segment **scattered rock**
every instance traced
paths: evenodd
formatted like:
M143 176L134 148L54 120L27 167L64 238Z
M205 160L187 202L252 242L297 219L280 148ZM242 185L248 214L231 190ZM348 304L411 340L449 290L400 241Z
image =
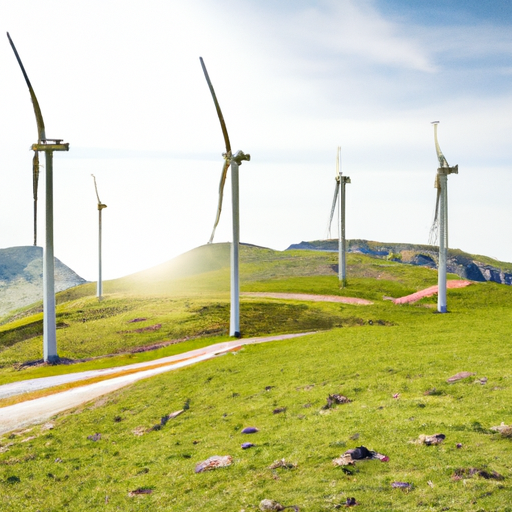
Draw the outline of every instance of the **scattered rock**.
M269 467L269 469L276 469L280 468L289 469L295 469L297 466L297 464L286 461L283 457L283 459L277 460L272 463Z
M448 384L449 383L453 383L458 381L472 376L477 374L474 372L462 371L451 377L447 379Z
M411 489L413 484L405 482L401 482L395 481L397 482L392 482L391 485L392 488Z
M64 461L59 457L57 457L54 462L56 463L60 463Z
M54 427L55 426L53 422L47 422L41 427L41 431L52 430Z
M165 425L170 419L173 419L177 417L183 413L184 411L184 409L182 409L169 414L161 418L161 425Z
M429 435L421 434L416 442L418 444L424 444L428 446L442 443L446 437L444 434L439 434Z
M148 319L146 318L134 318L136 319L129 320L128 323L133 323L145 321Z
M430 480L426 483L432 488L434 488L434 483Z
M131 497L142 495L152 494L153 490L148 488L138 488L128 493L128 496Z
M100 433L96 433L96 434L88 436L87 439L91 440L92 441L97 441L101 440L101 436L102 437Z
M275 387L276 386L266 386L265 389L265 391L269 391Z
M360 436L360 434L358 433L356 433L351 436L350 437L351 440L358 440Z
M479 384L484 385L488 382L488 378L487 377L483 377L474 381L474 384Z
M255 446L253 443L247 442L246 443L242 443L241 448L245 450L246 449L248 449Z
M146 428L141 426L139 426L132 430L132 433L137 436L141 436L146 432Z
M213 456L204 461L197 464L195 468L195 473L198 473L208 471L222 467L226 467L231 465L233 459L229 454L224 456Z
M15 443L9 443L7 444L2 446L1 444L0 447L0 453L4 453L8 451L9 451L9 447L10 447Z
M277 501L268 499L265 499L260 502L259 507L260 511L280 511L284 510L285 507L279 503Z
M334 459L332 461L335 466L340 466L355 465L355 461L350 454L345 453L338 458Z
M348 498L347 498L346 502L344 505L345 507L349 507L359 505L354 497L350 497Z
M287 408L285 407L280 407L278 408L277 408L273 410L273 414L277 414L281 413L286 412Z
M455 480L459 480L465 477L479 476L486 479L502 480L505 478L498 473L494 471L488 471L484 469L471 467L469 468L460 468L456 470L452 478Z
M490 429L491 430L499 432L503 437L512 437L512 425L505 425L503 421L499 426L495 426Z
M400 397L400 393L395 393L394 395L393 393L393 398L395 399L399 399Z
M21 439L21 443L24 443L30 441L37 438L35 437L37 436L30 436L26 438L22 440Z
M299 508L294 505L288 506L284 506L277 502L276 500L265 499L260 502L259 506L259 510L264 512L269 511L278 511L276 512L282 511L288 508L293 509L295 512L299 512Z
M460 449L464 446L460 443L457 443L456 446L457 449Z
M349 399L345 396L337 394L330 394L327 398L327 402L325 406L323 406L323 409L329 409L339 404L344 404L352 402L353 401Z
M251 434L256 433L260 430L258 428L254 427L246 427L240 432L243 434Z
M365 446L361 446L354 449L350 449L348 450L338 458L337 458L332 461L335 466L341 466L354 465L356 461L367 460L379 460L382 462L389 462L389 457L383 454L373 451L368 450Z

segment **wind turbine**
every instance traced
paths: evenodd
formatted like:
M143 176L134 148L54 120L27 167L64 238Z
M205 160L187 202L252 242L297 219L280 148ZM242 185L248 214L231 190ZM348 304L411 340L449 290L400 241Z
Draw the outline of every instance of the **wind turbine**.
M54 269L53 222L53 151L69 151L69 143L62 143L62 139L46 139L44 122L37 99L21 60L9 33L6 34L8 38L29 89L34 109L38 132L38 142L30 147L35 153L33 162L34 184L34 245L36 245L36 237L37 185L39 170L38 151L45 151L45 183L46 187L45 216L46 231L45 236L45 244L43 255L43 345L44 361L52 363L59 360L56 343L56 321L55 302Z
M345 227L345 186L347 183L351 183L350 177L343 176L340 167L340 158L341 148L338 146L337 151L336 165L335 188L329 223L329 232L330 234L332 221L334 214L337 201L339 197L339 242L338 246L339 258L339 270L338 274L341 288L347 286L346 273L346 250Z
M239 264L239 167L244 160L249 161L251 156L240 151L233 155L231 151L231 146L225 122L214 90L204 63L202 57L200 57L200 62L214 102L221 127L225 143L226 151L223 155L225 161L223 165L219 187L219 198L216 216L210 239L208 243L212 243L215 233L216 228L219 222L222 208L223 194L228 169L231 165L232 206L233 240L231 246L231 295L230 318L230 336L241 337L240 328L240 309Z
M447 313L447 280L446 276L447 272L448 236L448 208L447 179L449 174L458 174L458 165L450 167L440 148L437 137L437 126L440 121L433 121L434 131L435 146L439 163L435 182L435 186L437 193L435 213L429 243L434 246L437 238L439 242L438 283L438 313Z
M98 250L99 257L98 270L97 295L99 301L103 300L102 299L102 210L108 206L102 203L101 203L98 192L96 180L95 175L91 174L93 178L98 204L99 223L99 227Z

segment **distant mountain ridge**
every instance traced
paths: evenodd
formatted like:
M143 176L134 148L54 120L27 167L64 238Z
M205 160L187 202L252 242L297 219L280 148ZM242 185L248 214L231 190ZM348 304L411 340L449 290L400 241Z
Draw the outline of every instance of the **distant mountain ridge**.
M481 282L490 281L502 284L512 285L512 263L506 263L484 256L470 254L457 249L449 249L447 265L448 272L456 274L462 278ZM361 253L409 264L437 268L438 252L436 247L428 245L401 243L384 243L372 241L353 239L355 240L347 240L347 252ZM292 244L285 250L295 250L338 251L338 239L328 239Z
M0 250L0 318L11 311L31 304L43 298L43 283L42 279L43 271L43 248L34 246L20 246ZM56 293L87 282L81 277L55 257L55 287Z

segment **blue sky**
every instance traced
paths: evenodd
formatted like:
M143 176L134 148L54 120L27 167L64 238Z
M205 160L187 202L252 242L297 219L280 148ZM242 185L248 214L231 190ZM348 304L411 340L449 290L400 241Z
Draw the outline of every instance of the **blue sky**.
M75 1L49 0L36 17L25 14L40 3L0 1L0 28L11 33L38 97L49 137L63 138L71 147L69 154L55 154L55 255L88 280L96 277L97 209L91 173L95 173L104 209L104 278L117 277L146 268L207 242L214 219L223 148L222 134L198 59L202 55L219 98L233 147L250 153L253 159L241 167L241 241L281 249L299 241L325 238L335 171L336 146L342 147L342 172L352 178L347 191L347 236L387 242L427 243L435 202L434 180L437 164L431 121L439 120L439 142L450 165L459 164L459 174L449 178L450 246L512 262L512 239L506 232L512 216L510 193L512 186L512 29L512 3L499 1L298 0L227 0ZM31 144L36 141L36 126L28 92L6 37L0 49L2 76L0 147L3 163L0 167L0 248L32 244ZM230 241L230 206L226 201L215 241ZM40 184L40 242L43 238L44 180Z

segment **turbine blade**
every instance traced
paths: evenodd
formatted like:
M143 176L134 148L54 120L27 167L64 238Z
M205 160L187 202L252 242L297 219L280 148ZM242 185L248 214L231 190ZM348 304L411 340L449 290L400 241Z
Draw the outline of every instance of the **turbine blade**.
M33 197L35 202L37 202L38 198L38 189L39 169L39 165L40 167L38 153L37 151L34 152L33 163Z
M34 109L36 120L38 132L38 142L46 140L45 129L44 123L41 111L35 94L21 60L13 42L8 32L7 31L7 36L15 55L24 77L27 84L32 101Z
M95 176L92 174L90 175L93 177L95 189L96 194L98 202L98 205L102 204L101 203L98 192L96 180Z
M224 188L228 170L230 163L229 159L226 159L223 167L219 187L219 198L217 212L216 217L210 239L208 243L212 243L214 238L215 232L220 219L222 207Z
M429 237L429 245L433 245L433 246L437 245L438 239L438 230L439 220L438 216L439 212L439 208L441 193L441 189L437 188L436 206L435 207L434 219L430 230Z
M440 148L437 137L437 128L438 122L434 122L434 131L435 145L438 159L440 167L442 168L446 167L450 167Z
M211 82L202 57L200 57L200 62L207 82L215 105L217 113L221 126L224 138L226 149L226 153L231 153L231 147L229 138L225 122L213 87Z
M330 236L331 230L331 226L335 210L337 200L339 191L340 183L338 179L337 178L336 182L333 200L332 203L328 231Z

